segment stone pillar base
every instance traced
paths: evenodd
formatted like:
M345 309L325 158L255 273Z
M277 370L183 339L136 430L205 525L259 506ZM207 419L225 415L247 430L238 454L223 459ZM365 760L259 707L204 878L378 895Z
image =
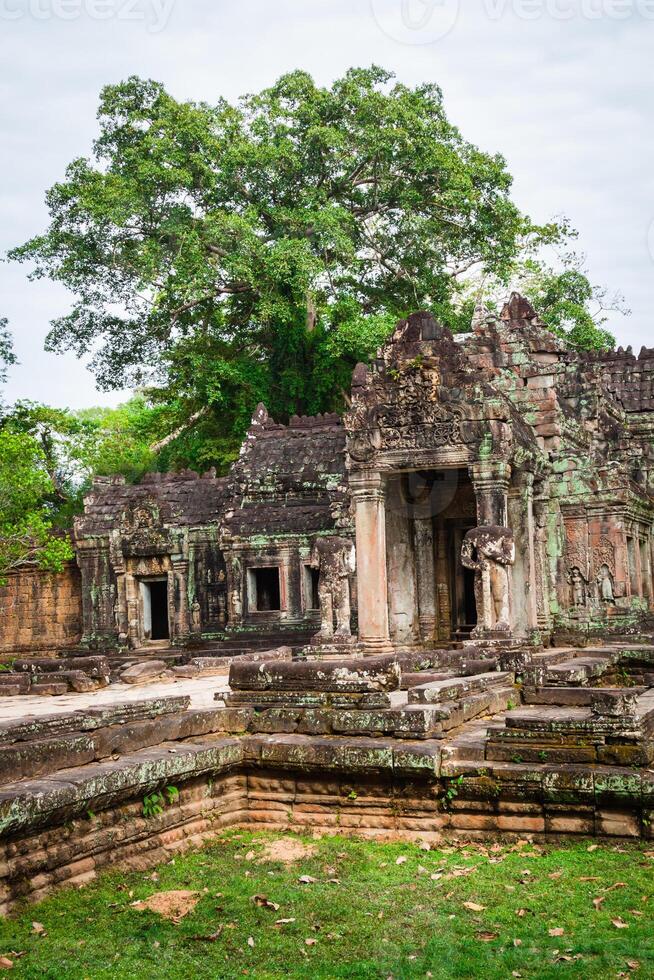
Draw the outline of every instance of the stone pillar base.
M309 645L303 647L303 654L307 657L315 659L333 659L358 657L363 655L360 644L355 636L323 636L316 634L311 640Z
M358 645L364 656L371 656L387 654L395 652L396 648L390 640L379 638L366 639L365 637L361 637Z

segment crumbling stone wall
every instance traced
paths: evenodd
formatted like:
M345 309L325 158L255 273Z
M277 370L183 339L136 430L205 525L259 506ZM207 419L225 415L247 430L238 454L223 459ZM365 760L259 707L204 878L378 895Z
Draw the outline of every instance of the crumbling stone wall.
M63 572L59 574L44 573L32 568L27 568L10 575L6 586L0 586L0 654L29 653L53 654L65 647L77 644L81 635L82 611L81 578L77 566L72 562L67 564Z

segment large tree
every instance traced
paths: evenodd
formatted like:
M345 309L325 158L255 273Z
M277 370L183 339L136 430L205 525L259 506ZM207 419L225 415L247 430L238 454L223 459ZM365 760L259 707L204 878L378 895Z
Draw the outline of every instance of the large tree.
M329 88L318 87L305 71L286 74L272 87L232 105L222 99L214 105L177 101L158 83L134 78L103 89L98 116L100 130L91 159L76 159L47 196L51 220L46 232L13 251L13 258L34 262L34 274L63 282L76 295L71 313L54 322L47 342L49 349L90 353L100 386L106 389L137 383L155 385L152 397L174 408L175 425L193 416L204 435L191 454L207 462L228 460L256 401L263 398L277 416L338 408L353 362L370 356L396 318L423 306L454 327L461 326L460 293L474 271L507 282L523 243L561 242L568 230L557 222L536 228L510 198L511 179L502 156L486 154L466 141L446 117L440 89L436 85L404 86L377 67L351 70Z
M55 488L47 469L45 455L34 436L24 431L14 431L7 425L8 411L0 397L0 585L4 583L8 572L28 563L49 571L59 571L66 560L73 557L69 539L52 533L53 526L51 496ZM17 363L6 319L0 322L0 385L6 381L8 366Z

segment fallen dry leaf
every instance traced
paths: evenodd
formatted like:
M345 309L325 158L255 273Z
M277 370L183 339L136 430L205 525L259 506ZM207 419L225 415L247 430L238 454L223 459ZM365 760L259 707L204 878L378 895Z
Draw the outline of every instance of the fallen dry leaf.
M591 853L597 850L599 845L595 844L591 844L587 849L588 852Z
M618 929L625 929L630 927L623 919L619 917L611 920L614 927Z
M251 936L247 938L247 943L250 948L254 948L255 944L255 939Z
M274 911L278 911L280 906L277 904L271 901L264 895L253 895L252 900L256 906L261 907L273 909Z
M627 966L632 970L638 970L640 967L640 962L637 960L631 959L626 961Z
M315 938L308 938L306 939L305 940L305 945L310 946L316 945L317 941Z
M548 930L550 937L559 937L564 935L565 930L560 927L556 927Z
M35 934L40 935L46 935L46 930L42 923L33 920L32 925L32 930Z
M626 883L622 882L618 882L610 886L606 889L607 893L620 888L626 887Z
M463 903L463 906L468 910L476 912L480 912L486 909L486 906L481 905L473 902L468 901Z
M483 942L491 942L499 937L498 933L482 931L476 933L476 938Z
M0 969L7 970L12 969L14 965L13 961L7 957L3 956L0 959Z
M295 918L283 918L281 919L280 919L275 922L275 926L279 926L283 925L290 924L296 921Z
M600 910L602 904L605 900L605 896L600 896L593 899L593 904L596 910Z
M557 872L549 873L548 878L555 880L561 877L563 872L559 871Z
M253 861L256 856L256 852L251 850L246 853L245 858L246 861Z
M306 884L316 883L317 879L309 875L303 875L298 878L299 883Z
M407 862L407 857L405 856L401 856L396 859L396 865L401 865Z
M523 908L521 908L516 911L517 916L523 918L526 914L527 910Z
M514 947L520 947L522 944L522 940L518 938L514 938L513 943Z
M431 845L427 842L421 842L419 845L419 849L425 851L430 851L431 849Z
M149 898L132 903L132 907L139 911L151 911L172 922L177 923L194 909L199 900L198 892L186 890L172 890L153 894Z

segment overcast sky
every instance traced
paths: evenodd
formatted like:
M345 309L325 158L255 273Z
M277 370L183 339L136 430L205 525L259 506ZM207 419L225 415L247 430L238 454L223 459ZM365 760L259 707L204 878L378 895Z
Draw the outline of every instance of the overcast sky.
M45 227L44 193L74 157L87 154L96 131L95 115L100 87L134 74L161 80L175 97L212 101L223 95L231 99L269 84L282 73L300 66L325 85L351 66L379 63L408 84L434 80L444 89L447 112L468 139L489 152L502 151L514 178L514 200L537 221L565 213L577 228L593 281L622 291L633 315L610 323L621 345L654 345L651 310L654 303L654 111L652 68L654 57L654 0L42 0L0 0L2 128L0 167L1 249L20 243ZM0 315L9 317L21 365L12 370L6 398L30 398L69 407L117 403L126 393L97 393L91 373L72 355L45 354L43 344L49 321L69 308L67 291L46 282L28 283L25 267L2 264Z

